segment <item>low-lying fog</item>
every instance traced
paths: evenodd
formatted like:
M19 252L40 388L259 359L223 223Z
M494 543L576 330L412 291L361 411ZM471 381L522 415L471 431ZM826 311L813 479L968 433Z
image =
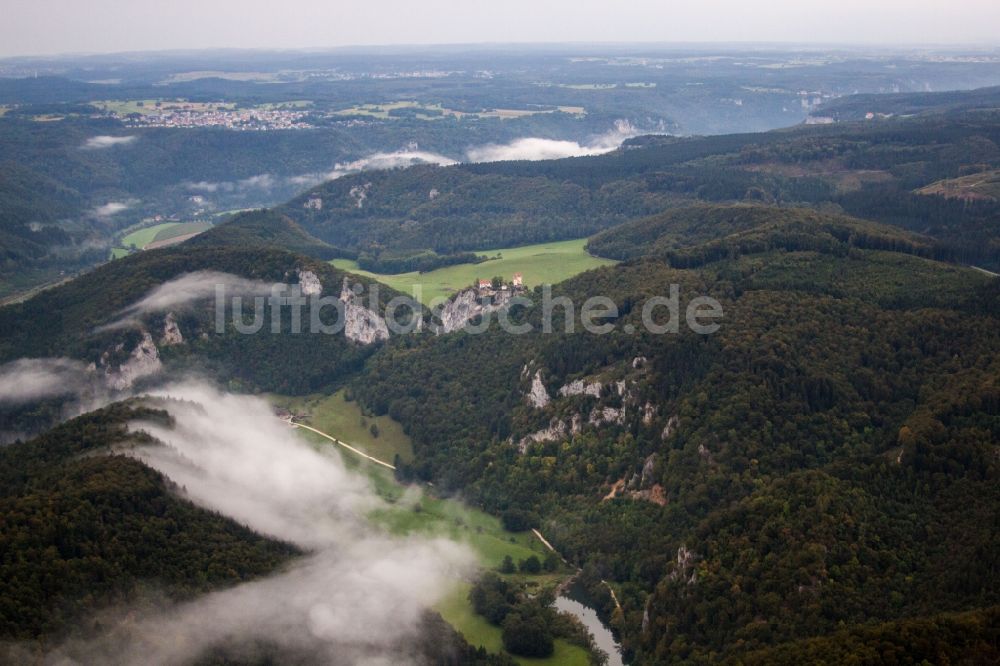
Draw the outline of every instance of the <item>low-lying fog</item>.
M449 590L450 581L471 571L475 561L469 549L448 540L422 537L393 538L370 526L367 515L382 504L363 476L346 468L336 453L317 450L273 414L268 404L260 398L225 394L203 383L189 382L167 386L154 395L176 399L167 405L177 424L172 428L144 422L132 423L129 429L148 432L165 445L137 448L132 453L182 487L184 496L200 506L225 515L263 534L292 542L309 553L281 573L154 612L132 609L128 627L96 640L68 642L47 656L46 663L187 664L213 645L261 642L309 653L326 663L400 663L399 644L416 635L422 612Z

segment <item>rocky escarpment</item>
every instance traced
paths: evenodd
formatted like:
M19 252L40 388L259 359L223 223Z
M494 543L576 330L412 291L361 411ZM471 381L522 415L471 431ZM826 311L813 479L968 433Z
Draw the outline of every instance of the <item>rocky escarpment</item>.
M297 271L299 282L302 295L307 297L312 296L318 296L322 294L322 284L319 278L314 272L301 269Z
M578 379L563 386L558 390L558 394L564 397L578 395L588 395L599 398L601 394L602 384L596 381L592 382L587 382L582 379Z
M532 378L531 385L526 397L528 404L536 408L544 408L550 403L551 399L542 380L541 374L541 370L537 370Z
M159 373L162 369L162 365L157 348L149 331L142 330L142 337L136 346L131 352L127 360L116 367L109 363L111 353L104 353L101 364L104 368L106 382L109 388L119 391L129 389L141 378ZM124 351L124 344L119 344L114 351L119 352Z
M448 333L462 328L470 321L476 318L498 310L504 306L491 304L483 304L474 289L469 289L461 292L441 307L439 318L441 323L439 333Z
M168 346L180 344L184 343L184 339L173 312L170 312L165 316L163 334L160 340L161 346Z
M360 298L351 287L349 280L345 276L342 288L340 298L345 303L344 312L345 319L344 334L348 339L365 345L389 339L390 335L386 321L379 315L363 305Z
M548 427L529 434L519 440L518 445L519 452L523 454L526 453L531 444L555 441L562 439L568 435L572 436L578 434L582 429L582 419L579 414L575 414L569 421L557 419L553 419L550 423Z

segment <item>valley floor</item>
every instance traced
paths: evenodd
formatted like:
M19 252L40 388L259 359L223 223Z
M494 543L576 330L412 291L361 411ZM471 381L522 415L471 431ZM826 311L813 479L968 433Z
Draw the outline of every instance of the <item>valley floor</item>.
M525 285L530 287L561 282L587 270L616 263L617 262L592 256L584 249L588 239L572 240L510 248L476 250L475 254L496 257L481 263L450 266L423 273L379 274L361 270L355 260L337 259L331 262L335 267L375 279L407 295L416 295L413 290L416 285L420 287L419 301L428 305L433 298L447 298L462 289L470 286L479 278L485 279L500 276L509 281L515 272L522 273Z

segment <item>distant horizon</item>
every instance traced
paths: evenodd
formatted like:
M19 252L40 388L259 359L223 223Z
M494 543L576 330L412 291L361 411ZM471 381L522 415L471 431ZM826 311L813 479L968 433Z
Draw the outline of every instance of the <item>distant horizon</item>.
M307 54L424 52L441 49L455 52L501 50L540 50L557 51L561 49L582 48L625 50L645 48L666 51L714 50L774 50L780 52L809 51L825 52L839 50L850 52L864 51L893 53L934 52L980 52L1000 54L1000 40L993 43L980 42L904 43L845 42L743 41L633 41L552 41L498 42L392 43L349 44L333 46L280 47L276 46L217 46L126 50L42 52L10 55L0 55L0 61L43 59L47 60L123 56L173 56L221 53L234 54L244 53Z
M312 0L287 0L279 5L265 0L220 0L208 3L197 0L176 0L171 4L155 5L96 0L84 4L69 0L6 0L4 21L0 26L0 59L219 50L320 51L453 46L606 45L780 45L870 48L998 48L995 26L1000 24L1000 4L990 0L954 0L946 6L915 5L907 0L843 0L836 4L805 0L773 0L769 2L707 0L697 3L664 3L657 0L623 0L613 5L595 0L538 2L514 0L501 4L452 0L425 0L420 4L395 0L382 0L350 5Z

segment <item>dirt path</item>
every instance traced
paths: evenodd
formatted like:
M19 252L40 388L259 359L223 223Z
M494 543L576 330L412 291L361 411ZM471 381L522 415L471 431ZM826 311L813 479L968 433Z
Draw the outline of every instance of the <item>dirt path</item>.
M330 435L305 424L289 421L293 427L302 428L313 432L366 459L375 463L383 466L392 470L396 469L394 465L381 460L369 455L350 445Z

